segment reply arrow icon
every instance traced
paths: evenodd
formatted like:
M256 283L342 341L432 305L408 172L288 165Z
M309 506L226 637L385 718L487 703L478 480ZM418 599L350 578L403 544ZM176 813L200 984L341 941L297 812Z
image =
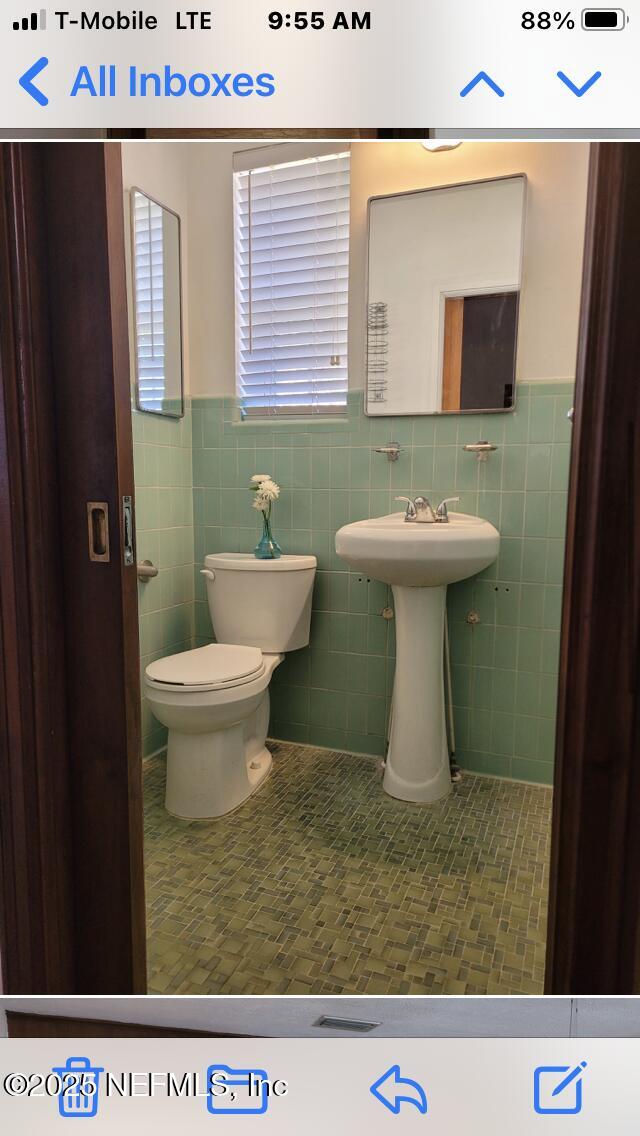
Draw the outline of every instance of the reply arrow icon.
M403 1103L411 1104L423 1115L427 1113L428 1107L426 1094L422 1086L414 1080L401 1077L400 1065L393 1065L370 1087L370 1091L379 1102L395 1115L399 1114Z
M34 63L19 79L19 84L25 91L31 97L42 106L48 105L49 99L32 81L47 67L49 62L48 58L43 56Z

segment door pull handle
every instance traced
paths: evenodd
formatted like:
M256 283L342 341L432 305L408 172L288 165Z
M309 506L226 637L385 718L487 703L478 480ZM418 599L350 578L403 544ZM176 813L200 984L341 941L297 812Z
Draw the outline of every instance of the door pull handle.
M108 502L87 502L88 543L89 547L89 559L93 562L108 563L110 559L109 542L109 513Z

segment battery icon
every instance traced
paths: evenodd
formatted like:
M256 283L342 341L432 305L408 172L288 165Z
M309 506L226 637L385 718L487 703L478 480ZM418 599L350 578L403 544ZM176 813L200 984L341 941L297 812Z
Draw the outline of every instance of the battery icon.
M591 8L582 11L582 26L584 30L622 30L626 25L628 18L624 10L616 8Z

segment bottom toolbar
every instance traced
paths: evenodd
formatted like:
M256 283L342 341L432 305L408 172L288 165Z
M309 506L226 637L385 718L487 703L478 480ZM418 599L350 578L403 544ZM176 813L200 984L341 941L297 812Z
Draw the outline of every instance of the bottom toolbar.
M192 1133L210 1126L214 1117L232 1117L233 1131L314 1132L386 1132L420 1124L443 1136L505 1132L531 1133L580 1125L582 1133L631 1133L640 1127L640 1091L636 1072L640 1059L640 1039L407 1039L245 1040L217 1038L206 1040L5 1040L0 1043L0 1119L7 1131L46 1133L69 1118L91 1120L96 1131L138 1132L141 1128L160 1136L183 1124Z

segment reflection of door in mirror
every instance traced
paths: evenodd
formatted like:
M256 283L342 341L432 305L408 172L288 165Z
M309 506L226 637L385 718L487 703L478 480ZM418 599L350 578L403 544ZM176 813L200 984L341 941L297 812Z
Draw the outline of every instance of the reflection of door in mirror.
M132 238L132 261L136 379L136 403L139 410L171 417L182 417L184 412L183 393L180 222L178 215L135 187L131 192Z
M517 331L518 292L512 291L445 298L445 307L442 400L441 412L448 413L463 411L491 409L511 409L514 401L516 339Z
M369 207L369 251L366 412L370 415L407 415L511 410L515 403L515 366L522 265L526 177L517 175L373 198Z

